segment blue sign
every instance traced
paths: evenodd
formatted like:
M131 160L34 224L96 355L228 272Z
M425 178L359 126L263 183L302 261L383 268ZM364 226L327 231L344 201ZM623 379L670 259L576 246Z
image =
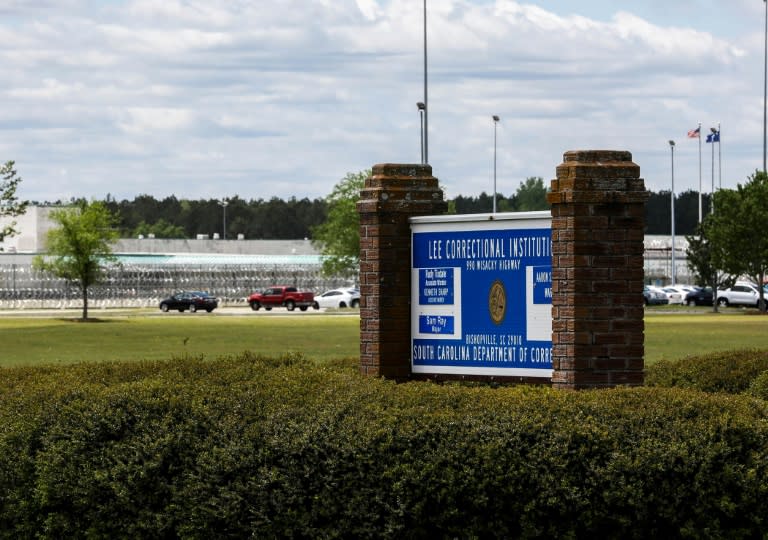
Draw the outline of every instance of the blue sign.
M412 222L412 371L419 373L438 373L551 377L552 363L551 310L552 298L551 257L551 217L537 211L531 220L494 215L493 222L481 216L461 216L464 220L441 221L437 217L432 223L425 218Z
M448 315L419 315L419 332L423 334L445 334L452 335L454 332L454 316Z
M430 305L451 305L454 303L453 274L453 268L449 267L447 268L428 268L419 270L419 304Z

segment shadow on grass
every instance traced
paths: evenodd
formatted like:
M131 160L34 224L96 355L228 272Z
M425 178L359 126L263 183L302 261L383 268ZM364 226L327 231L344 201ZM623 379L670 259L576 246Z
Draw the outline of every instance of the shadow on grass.
M111 323L116 322L115 320L98 318L89 317L88 319L84 319L80 317L76 318L58 318L57 320L64 322L83 323Z

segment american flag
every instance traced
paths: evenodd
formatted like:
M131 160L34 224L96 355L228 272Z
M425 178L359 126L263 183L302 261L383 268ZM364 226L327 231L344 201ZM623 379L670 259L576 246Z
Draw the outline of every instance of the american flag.
M697 128L689 130L687 133L687 137L692 138L699 138L700 134L700 127L697 127Z

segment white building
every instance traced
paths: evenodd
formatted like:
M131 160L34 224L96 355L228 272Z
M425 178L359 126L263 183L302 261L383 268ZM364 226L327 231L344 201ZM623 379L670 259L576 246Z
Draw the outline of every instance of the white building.
M58 207L44 206L28 206L26 211L23 215L12 218L7 216L0 216L0 229L16 221L15 228L20 234L7 237L0 243L0 252L13 253L38 253L43 251L47 233L54 226L49 216L51 211Z

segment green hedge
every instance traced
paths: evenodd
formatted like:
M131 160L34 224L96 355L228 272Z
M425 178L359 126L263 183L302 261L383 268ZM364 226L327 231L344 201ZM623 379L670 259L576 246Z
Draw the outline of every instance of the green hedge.
M760 375L768 370L768 350L745 349L684 358L679 360L662 360L646 368L645 379L646 386L655 386L689 388L709 392L717 392L735 394L746 392Z
M358 376L354 359L321 366L294 356L272 359L245 354L211 361L194 357L169 361L0 370L0 534L14 538L341 538L576 538L760 538L768 531L768 428L766 402L747 395L711 394L689 389L649 388L575 392L526 387L495 388L394 382Z

